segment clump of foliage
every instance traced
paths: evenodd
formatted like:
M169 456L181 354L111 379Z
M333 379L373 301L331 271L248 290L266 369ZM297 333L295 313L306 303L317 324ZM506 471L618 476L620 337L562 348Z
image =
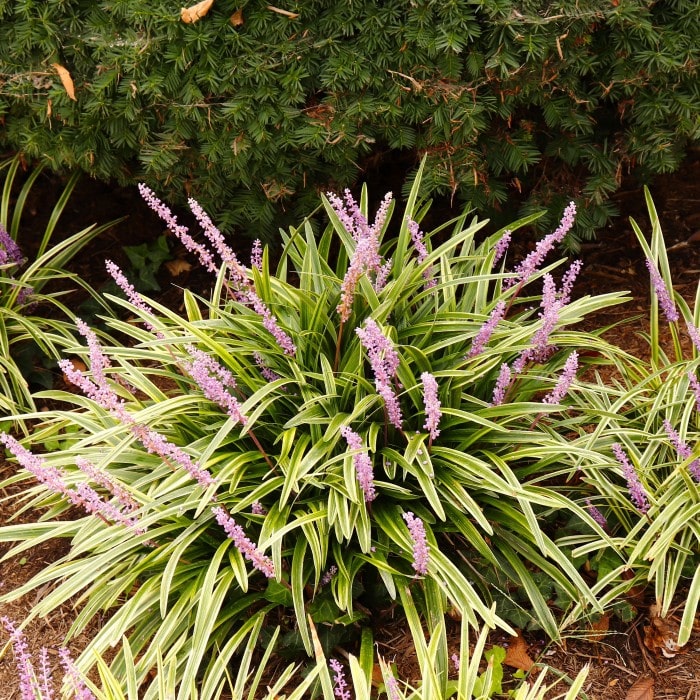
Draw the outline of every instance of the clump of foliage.
M601 226L614 209L607 196L618 187L622 173L635 166L650 174L676 169L688 141L698 137L698 6L695 0L660 3L643 0L525 3L508 0L437 2L430 0L383 4L366 0L343 4L321 0L288 3L281 9L267 4L219 0L197 22L182 22L179 5L161 0L101 3L75 0L59 3L1 3L0 76L0 142L53 167L79 168L95 176L192 193L225 228L254 220L271 232L276 215L295 202L305 214L319 186L344 187L357 179L357 165L385 155L391 160L403 153L426 154L425 190L455 194L481 211L498 205L517 192L531 193L530 206L560 211L571 192L577 194L579 236Z
M546 257L574 225L575 205L568 205L559 227L516 265L507 250L512 230L478 236L487 222L464 216L427 234L419 226L429 207L419 200L419 176L399 218L388 194L370 224L367 193L323 198L329 224L319 239L308 222L283 234L283 252L273 272L267 250L255 249L250 268L241 263L197 201L189 200L206 238L196 239L145 186L142 195L216 279L209 300L185 290L183 315L140 295L112 262L106 265L125 295L111 300L129 311L130 321L108 320L115 333L134 340L129 346L101 340L88 325L77 320L85 345L70 349L88 369L64 359L61 368L78 393L50 393L66 408L34 416L43 422L23 443L3 432L0 439L38 484L28 495L28 506L50 506L50 515L41 523L1 527L0 541L14 541L9 557L53 536L71 538L70 553L0 600L15 598L49 582L56 584L31 611L42 616L77 594L82 606L70 633L76 633L104 609L111 615L75 665L84 672L118 640L123 640L112 663L100 666L104 682L135 689L154 699L171 683L181 698L218 698L228 684L234 697L254 692L272 656L293 659L273 683L278 695L305 664L305 676L289 698L320 690L328 700L352 682L358 697L369 697L374 663L380 664L389 698L470 698L476 686L491 693L493 676L480 678L479 664L489 628L535 627L557 640L563 628L614 605L634 583L625 573L630 568L655 580L666 607L697 548L692 519L686 519L678 543L654 538L660 522L681 517L680 488L698 498L690 469L640 465L631 448L650 438L655 450L661 443L655 425L639 422L650 401L662 409L669 395L651 396L652 386L635 360L594 334L572 327L591 312L621 302L623 294L571 298L580 262L563 271ZM393 605L404 615L422 668L422 682L414 689L376 656L373 617ZM630 389L581 378L611 364L630 382ZM448 648L447 616L461 618L461 646ZM72 503L88 512L78 520L54 520ZM585 572L605 553L612 563L595 578ZM532 694L524 684L516 697L541 697L542 677ZM615 459L623 448L635 463L627 467ZM687 609L695 609L699 585L694 581ZM59 450L39 454L46 441L60 441ZM679 440L692 440L687 420ZM533 221L531 217L513 223L512 231ZM397 237L385 234L396 217ZM661 505L673 498L673 513Z
M63 266L107 226L91 226L51 246L56 224L78 180L77 173L67 182L50 215L39 241L26 240L27 245L39 243L32 261L22 251L22 217L27 199L36 180L41 174L43 168L36 168L20 183L21 160L16 157L0 163L0 171L3 175L2 198L0 202L0 423L11 415L15 424L24 422L20 414L36 410L33 392L38 387L49 387L52 375L48 364L56 362L75 341L74 314L62 301L68 283L85 287L78 277L66 271ZM47 287L60 280L63 291L46 291Z

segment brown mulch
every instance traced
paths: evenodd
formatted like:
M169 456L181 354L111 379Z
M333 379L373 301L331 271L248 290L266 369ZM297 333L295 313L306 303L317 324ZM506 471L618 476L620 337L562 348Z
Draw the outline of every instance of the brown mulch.
M644 647L644 626L650 624L644 614L631 624L607 632L594 642L587 632L571 632L560 646L548 645L536 637L526 637L528 653L537 664L544 664L570 679L587 663L591 670L583 691L593 700L629 700L631 686L654 682L652 694L639 694L639 700L700 700L700 630L696 630L685 650L672 658L654 654ZM584 244L580 255L585 265L576 292L592 294L629 289L633 301L614 309L606 309L602 318L589 320L590 328L622 321L638 313L642 320L617 326L605 336L633 354L644 357L649 350L641 336L649 300L648 277L644 261L626 217L633 216L644 230L649 230L645 205L638 183L629 180L613 198L624 215L599 235L599 242ZM161 225L144 206L134 192L87 181L78 197L74 196L66 216L71 230L131 213L131 218L100 237L76 264L76 271L98 288L106 279L100 268L103 258L115 256L121 265L120 247L146 241L163 231ZM656 178L651 188L665 235L675 287L692 305L700 273L700 152L695 151L677 174ZM0 561L0 594L18 587L51 562L65 554L69 543L51 541L6 561ZM49 647L49 660L61 676L56 649L61 646L77 611L67 604L45 619L33 621L25 631L31 652L37 656L40 646ZM396 663L402 678L417 678L418 672L409 635L400 620L387 620L376 632L379 651L386 660ZM17 675L10 650L2 654L7 635L0 627L0 700L12 700L18 697ZM0 489L0 523L33 521L37 515L29 511L15 517L21 505L21 487ZM39 590L11 604L0 604L0 615L21 622L44 591ZM99 624L92 627L67 644L74 657L85 647ZM181 293L164 274L164 297L177 306ZM175 281L178 286L199 286L195 271ZM42 229L41 193L33 208L37 231ZM0 463L0 482L14 472L15 464ZM459 632L454 628L449 635L452 653L458 644ZM510 640L495 632L491 642L502 645L510 644ZM567 691L564 680L550 693L552 698ZM0 557L9 549L9 545L0 543ZM547 675L552 683L556 677L554 673Z

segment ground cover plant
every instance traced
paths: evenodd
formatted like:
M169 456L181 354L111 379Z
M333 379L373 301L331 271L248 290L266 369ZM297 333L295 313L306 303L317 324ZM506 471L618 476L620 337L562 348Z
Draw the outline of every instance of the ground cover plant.
M273 680L271 694L369 697L462 698L496 693L494 660L486 671L478 669L488 629L540 628L557 640L565 628L618 605L627 589L645 579L653 580L664 611L697 560L696 528L691 517L697 493L692 455L695 398L688 373L697 363L677 356L656 373L599 337L571 327L593 310L621 302L623 293L572 299L572 288L580 266L546 258L572 225L576 207L567 207L560 226L520 261L508 254L509 231L483 236L485 222L466 215L427 234L419 229L426 210L417 178L402 212L388 195L370 224L367 200L329 194L323 201L330 224L318 238L308 222L284 234L284 248L273 272L267 251L255 247L249 268L237 259L196 201L190 203L206 235L193 238L147 187L144 196L215 277L210 299L184 292L184 316L139 295L111 262L108 267L126 296L111 299L128 317L107 320L113 332L134 342L116 343L77 320L84 343L70 350L87 368L65 359L61 367L77 393L50 394L67 407L32 417L43 422L21 443L5 432L1 439L25 469L11 480L37 479L25 507L50 506L42 522L0 528L0 541L16 542L8 557L52 536L71 539L71 552L3 600L54 582L32 614L42 616L77 594L81 605L73 633L106 608L114 613L75 664L83 673L116 643L116 658L100 668L107 695L162 697L163 688L177 687L177 698L254 695L271 660L291 659ZM404 614L420 660L422 679L408 679L374 652L373 615L394 604ZM670 288L657 221L648 256L660 273L659 294ZM461 619L461 644L449 649L446 634L447 615ZM608 384L596 379L594 371L612 366L624 379ZM75 521L54 520L72 503L89 513ZM692 582L684 621L693 619L699 585ZM541 697L543 675L533 688L521 685L515 697ZM670 464L670 448L687 453L682 464ZM381 685L371 685L374 665L381 667Z
M65 302L68 283L78 286L82 284L79 277L66 271L65 266L94 237L110 225L90 226L57 243L53 243L55 228L79 177L77 173L69 179L51 212L46 226L39 241L26 240L22 233L22 219L25 203L34 184L43 171L39 166L31 171L24 181L20 181L22 159L15 157L0 162L0 172L3 178L0 205L0 424L10 429L5 417L13 415L15 424L22 424L21 413L37 410L32 391L37 387L49 388L52 374L49 369L75 341L74 313ZM33 252L35 243L39 243L31 261L22 250L23 245L32 245ZM61 280L63 291L50 288Z
M164 0L135 0L102 4L84 0L56 3L4 2L0 2L0 15L5 31L0 42L0 143L53 167L82 169L90 175L169 190L174 197L191 191L223 228L255 221L275 235L274 216L297 205L306 214L317 201L317 186L344 187L358 178L358 164L368 168L376 159L417 163L416 153L428 155L424 187L469 200L479 211L531 192L531 206L557 211L565 205L562 192L577 192L579 234L601 226L614 208L609 198L627 169L666 173L677 167L688 143L698 138L698 6L694 0L661 3L644 0L526 3L509 0L435 2L423 0L385 4L364 0L342 5L328 0L307 0L278 7L265 3L215 0L183 22L180 5Z

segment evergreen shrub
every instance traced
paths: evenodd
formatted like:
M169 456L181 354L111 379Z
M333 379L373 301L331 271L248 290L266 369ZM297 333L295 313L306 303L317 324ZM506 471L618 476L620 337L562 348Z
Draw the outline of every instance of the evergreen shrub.
M698 137L697 29L700 13L696 0L590 0L540 3L509 0L391 2L295 0L278 7L256 0L218 0L198 22L182 22L179 2L160 0L64 0L52 3L0 0L0 97L0 144L58 168L79 168L99 178L115 178L124 183L142 181L157 190L192 193L225 229L254 219L272 231L277 215L293 206L305 214L320 188L340 189L357 179L359 164L427 154L424 192L451 193L485 211L521 191L529 195L528 206L560 211L573 193L577 197L579 236L601 225L614 210L608 199L625 171L637 166L649 173L671 171L678 166L688 141Z

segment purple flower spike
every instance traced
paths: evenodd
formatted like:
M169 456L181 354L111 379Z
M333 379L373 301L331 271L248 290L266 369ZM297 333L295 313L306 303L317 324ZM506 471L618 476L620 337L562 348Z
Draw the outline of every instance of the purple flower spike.
M387 695L387 700L402 700L402 696L399 687L398 682L394 676L390 672L385 682L385 687Z
M333 680L334 684L334 696L340 700L352 700L351 694L350 694L341 664L335 659L330 659L329 665L334 674Z
M236 398L232 396L228 389L236 389L236 383L231 372L219 364L215 359L193 346L189 345L185 348L192 359L191 363L183 360L183 368L192 377L208 399L216 403L225 410L234 421L245 425L247 420L241 411L240 405Z
M582 261L576 260L571 265L562 278L562 283L560 295L560 303L562 307L569 303L574 284L577 277L580 272L583 265Z
M680 459L686 460L691 458L693 452L689 445L682 440L678 432L672 426L669 420L665 419L663 422L663 426ZM696 482L700 483L700 459L695 459L688 464L688 472L692 475Z
M506 306L505 301L499 301L491 312L488 319L481 327L477 334L474 338L469 352L466 357L468 359L472 358L480 354L493 333L496 327L505 314Z
M670 293L658 269L652 260L646 259L646 265L649 271L651 280L660 305L669 323L676 322L680 319L677 309Z
M46 463L42 457L33 454L12 437L3 432L0 436L0 440L15 457L22 466L50 491L67 499L72 503L101 518L106 522L120 523L132 529L139 535L146 531L140 527L136 518L130 515L138 506L125 491L111 480L109 476L99 471L85 459L79 458L76 463L80 470L101 485L108 489L117 500L121 508L105 500L91 487L86 483L81 483L74 489L67 486L62 472Z
M512 236L512 231L506 230L495 245L494 248L493 268L501 259L506 253L510 244Z
M438 385L433 375L427 372L421 373L421 380L423 384L424 402L426 417L424 428L429 431L430 439L431 444L439 435L440 431L438 427L441 417L441 404L438 395Z
M502 363L493 394L491 405L496 406L503 404L507 390L511 382L511 369L507 363Z
M124 293L131 304L145 314L147 319L143 321L146 328L153 333L159 338L164 339L163 333L157 330L150 319L155 319L152 309L145 302L142 297L128 280L120 268L115 263L110 260L106 260L105 263L107 270L117 284Z
M35 678L34 671L25 636L21 630L16 627L8 617L3 616L0 621L11 636L16 666L19 674L21 700L35 700Z
M355 453L352 458L353 463L358 481L364 494L364 500L368 503L376 498L376 492L373 479L374 477L371 459L364 448L361 437L355 432L345 425L340 431L342 436L345 438L349 446Z
M264 507L260 501L254 501L251 506L251 512L256 515L266 515L267 511Z
M693 373L693 372L689 370L687 376L689 383L694 395L696 402L696 410L700 412L700 382Z
M331 582L338 572L338 568L335 564L330 566L328 570L325 572L320 581L320 586L322 587L327 585Z
M237 289L242 289L249 286L249 282L247 278L247 270L239 261L232 249L227 245L223 236L219 230L213 223L211 219L195 199L189 197L188 204L191 210L201 227L204 233L216 250L223 262L227 264L233 285Z
M418 518L410 511L403 514L403 518L407 524L412 541L413 559L412 565L417 575L424 575L428 573L429 551L424 524L421 519Z
M686 325L687 325L687 330L693 344L698 352L700 352L700 332L696 326L692 322L688 321Z
M22 262L23 258L21 250L15 241L11 237L5 228L0 223L0 265L11 264L16 265Z
M79 331L87 339L92 375L92 379L87 377L68 360L59 360L59 365L68 381L76 385L90 398L103 408L130 430L135 437L141 442L148 452L159 456L170 465L174 464L182 468L205 489L216 482L209 472L198 465L180 448L167 441L164 437L155 431L135 421L126 409L124 403L109 384L104 373L110 365L109 358L103 353L96 335L86 324L78 319L76 323Z
M417 260L419 264L423 263L428 256L428 252L423 240L424 238L423 234L420 230L418 223L408 217L407 224L417 255ZM422 276L425 280L425 289L429 289L435 287L437 283L433 276L432 265L423 270Z
M59 657L67 678L69 678L73 686L75 700L96 700L92 692L88 689L76 668L68 650L62 647L59 651Z
M592 518L601 528L606 529L607 527L607 520L603 515L598 508L592 505L591 501L588 497L585 501L587 506L587 510L589 514Z
M640 513L644 514L648 512L650 506L647 494L643 486L640 481L635 469L621 445L618 443L613 443L612 448L614 456L622 468L624 477L626 479L631 500Z
M261 271L262 268L262 253L263 253L260 239L255 239L252 246L251 255L251 266L256 268Z
M244 295L246 301L262 319L263 325L274 337L278 345L286 355L293 357L296 353L296 346L289 335L285 331L281 329L275 317L253 289L249 289Z
M343 323L347 321L351 314L356 287L362 275L372 272L375 276L374 288L378 291L383 287L390 269L390 261L383 264L379 249L379 237L385 222L392 199L392 192L387 193L376 214L374 223L370 226L350 192L346 190L344 194L344 200L332 193L327 193L328 200L343 226L357 243L341 286L341 300L336 309Z
M272 578L275 576L274 567L272 560L261 552L253 542L246 536L244 531L226 511L221 507L214 507L212 511L218 523L224 530L239 551L253 566L253 567L261 572L268 578Z
M391 383L396 374L399 363L399 357L390 340L384 336L376 322L371 318L366 320L364 328L356 328L356 333L367 352L375 378L375 384L377 391L382 397L385 403L389 420L397 429L402 430L402 414L398 399L392 388Z
M576 214L576 207L574 202L571 202L564 211L559 227L552 233L546 236L537 243L535 250L530 253L514 270L515 275L507 281L507 286L511 286L517 282L521 285L524 285L540 266L548 254L556 244L560 243L573 226Z
M183 244L187 250L197 255L202 265L212 273L217 274L219 269L214 262L211 252L192 238L189 233L188 228L177 223L177 219L168 207L161 200L157 198L152 190L143 184L139 184L138 188L141 195L144 200L154 212L158 215L168 228Z
M569 356L565 363L561 374L553 391L543 399L543 403L550 404L559 404L567 394L572 383L576 376L576 372L578 368L578 353L574 350Z

